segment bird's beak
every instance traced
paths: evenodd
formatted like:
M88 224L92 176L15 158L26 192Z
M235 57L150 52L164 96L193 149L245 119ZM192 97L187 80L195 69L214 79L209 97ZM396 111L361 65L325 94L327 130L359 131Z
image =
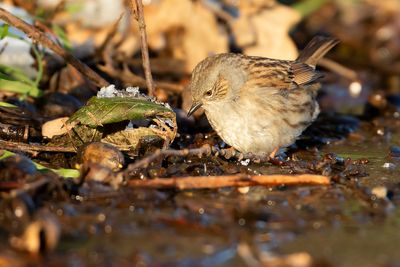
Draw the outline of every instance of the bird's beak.
M200 102L196 103L193 103L190 109L187 114L188 118L190 116L198 109L202 106L202 103Z

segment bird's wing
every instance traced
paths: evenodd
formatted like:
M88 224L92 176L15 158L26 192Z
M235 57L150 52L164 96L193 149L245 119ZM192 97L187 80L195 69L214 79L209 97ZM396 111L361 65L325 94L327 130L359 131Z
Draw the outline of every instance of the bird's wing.
M315 82L323 76L322 74L318 72L311 66L302 62L294 61L295 62L290 62L290 67L291 77L292 81L298 85L297 86L310 84Z
M265 58L252 57L248 57L247 71L248 75L246 83L244 84L244 88L260 87L265 88L288 90L295 89L303 85L307 85L317 81L322 75L309 65L301 62L295 61L277 60Z

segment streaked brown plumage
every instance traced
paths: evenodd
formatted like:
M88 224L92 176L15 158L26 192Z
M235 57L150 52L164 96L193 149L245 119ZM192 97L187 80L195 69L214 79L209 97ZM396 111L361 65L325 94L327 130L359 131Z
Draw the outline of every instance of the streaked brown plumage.
M189 88L192 96L193 105L188 114L192 113L200 106L204 108L209 122L219 135L225 142L241 152L262 155L274 154L277 148L289 146L317 116L319 112L318 104L315 99L317 90L320 86L318 80L321 76L315 69L318 60L334 46L339 42L335 39L317 36L306 46L296 61L263 58L230 53L217 55L206 58L197 65L193 72Z

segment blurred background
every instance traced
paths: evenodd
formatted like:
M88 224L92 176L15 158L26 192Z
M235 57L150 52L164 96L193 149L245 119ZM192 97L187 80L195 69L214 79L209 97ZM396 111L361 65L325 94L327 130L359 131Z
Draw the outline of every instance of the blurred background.
M329 176L332 182L330 186L267 187L257 186L245 189L227 188L212 190L142 190L122 186L116 190L109 181L89 179L75 169L77 158L75 148L64 152L28 150L39 143L44 146L55 140L43 134L42 127L45 122L72 115L100 90L82 74L66 63L52 51L33 41L19 30L0 22L0 149L5 144L21 153L0 161L0 191L2 197L12 188L17 190L32 182L49 178L37 170L31 159L51 168L73 168L83 182L62 178L53 173L51 183L0 202L0 266L239 266L308 267L399 266L400 188L400 0L143 0L151 68L155 84L155 97L171 106L177 117L178 134L170 147L175 149L198 148L205 144L220 148L226 147L208 124L201 110L188 119L186 113L191 104L190 96L186 89L192 70L200 60L217 53L231 52L282 59L295 59L299 51L316 35L334 36L341 41L320 63L318 68L324 75L318 97L322 112L318 119L285 154L286 165L245 163L211 156L171 156L130 172L129 179L138 180L187 176L245 174L320 174ZM2 0L0 6L38 28L50 38L120 89L139 85L141 93L147 92L142 65L137 14L129 12L129 0ZM144 154L116 151L126 166L136 162ZM151 153L164 144L148 145Z
M334 95L333 99L327 98L321 102L323 107L337 109L342 112L363 113L367 100L378 108L385 104L379 101L382 96L399 93L400 51L400 3L396 0L375 1L371 0L305 0L301 1L249 0L144 0L144 9L149 46L151 53L151 66L157 85L156 97L160 100L169 102L179 108L182 102L185 110L189 104L190 98L183 92L191 71L199 61L210 55L229 51L281 59L294 59L302 47L314 36L319 34L333 36L342 42L329 56L330 60L323 60L320 65L331 72L324 80L330 83L324 90ZM121 0L110 1L104 0L44 0L32 1L9 0L1 2L3 6L36 25L73 52L76 56L107 76L109 81L121 86L134 85L145 86L141 70L140 49L140 38L137 24L128 11L128 2ZM76 88L82 87L83 77L76 79L80 74L69 68L60 66L52 57L46 57L51 51L46 51L44 70L40 78L41 87L45 93L53 92L64 93L75 92L70 96L83 103L91 93L81 89L78 96ZM27 75L32 77L36 75L35 59L26 43L14 40L10 46L8 37L1 41L0 64L16 66L24 70ZM18 48L22 53L14 53Z

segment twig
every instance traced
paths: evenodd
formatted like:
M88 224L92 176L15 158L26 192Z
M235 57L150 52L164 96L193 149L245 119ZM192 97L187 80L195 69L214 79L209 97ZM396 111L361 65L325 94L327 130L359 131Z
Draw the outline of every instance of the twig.
M234 19L234 17L229 13L223 10L220 5L219 2L210 1L206 0L202 0L201 3L204 6L212 12L219 18L223 20L229 24L233 23Z
M156 151L152 154L134 163L129 165L125 171L125 173L128 173L134 170L142 168L146 168L150 163L157 159L162 157L173 156L182 156L195 155L199 156L206 155L210 155L212 151L210 146L207 145L200 148L191 149L175 150L167 149L169 150L158 150Z
M19 142L15 142L0 140L0 149L15 150L26 152L33 154L37 152L57 152L72 153L76 153L76 151L73 147L59 146L55 146L35 145L24 143Z
M144 18L143 9L143 5L142 0L131 0L131 12L135 18L138 22L139 26L141 41L141 52L143 63L143 67L145 75L148 92L149 95L154 96L154 85L151 72L149 56L146 30L146 26ZM136 6L136 10L135 7L133 6ZM135 5L134 4L135 1Z
M128 166L125 171L125 176L129 176L129 173L133 171L138 169L145 168L152 162L160 158L171 156L179 156L183 157L191 155L200 157L204 155L208 156L213 154L216 156L221 156L227 159L234 158L238 160L247 159L253 160L255 163L266 162L268 161L276 165L283 165L282 161L271 159L268 157L259 157L255 155L245 154L239 152L232 148L222 149L216 148L209 145L205 145L200 148L186 149L179 150L167 149L160 149Z
M103 52L104 65L98 65L99 69L113 78L121 80L125 85L129 86L133 84L142 87L146 87L146 80L140 76L133 73L129 68L128 64L126 63L126 59L121 63L123 67L122 74L120 70L115 68L113 62L114 58L112 58L112 51L108 50L104 53ZM183 91L184 87L181 85L169 82L158 81L154 83L156 87L173 93L180 93Z
M196 177L192 176L173 178L160 178L145 180L129 180L127 183L128 186L138 188L150 188L159 189L164 188L191 189L211 188L232 187L259 186L275 186L284 184L285 185L330 185L330 180L328 177L320 175L305 174L299 175L262 175L258 176L254 175L238 174L240 175L214 176L200 176Z
M357 72L334 61L330 59L324 58L322 58L317 65L322 66L339 75L346 78L351 81L357 81L359 80Z
M139 86L145 86L146 84L146 80L139 76L131 72L128 67L127 64L123 64L123 72L124 74L121 78L119 73L117 77L120 77L124 82L133 83ZM183 86L175 84L168 82L159 81L155 83L156 86L165 90L176 93L181 93L183 90Z
M10 199L15 198L23 194L41 187L49 183L50 181L50 179L45 177L44 178L40 178L39 180L29 183L27 183L20 187L21 188L14 189L7 193L3 193L2 196L3 199Z
M102 44L96 50L96 54L101 55L104 51L108 44L111 42L118 32L118 27L124 15L124 13L123 12L115 23L114 21L114 23L109 30Z
M61 57L68 63L73 66L90 80L97 86L100 87L107 86L109 83L100 76L90 68L60 46L51 40L42 32L33 26L18 18L4 9L0 7L0 19L12 26L24 32L29 37L35 41L52 50Z

